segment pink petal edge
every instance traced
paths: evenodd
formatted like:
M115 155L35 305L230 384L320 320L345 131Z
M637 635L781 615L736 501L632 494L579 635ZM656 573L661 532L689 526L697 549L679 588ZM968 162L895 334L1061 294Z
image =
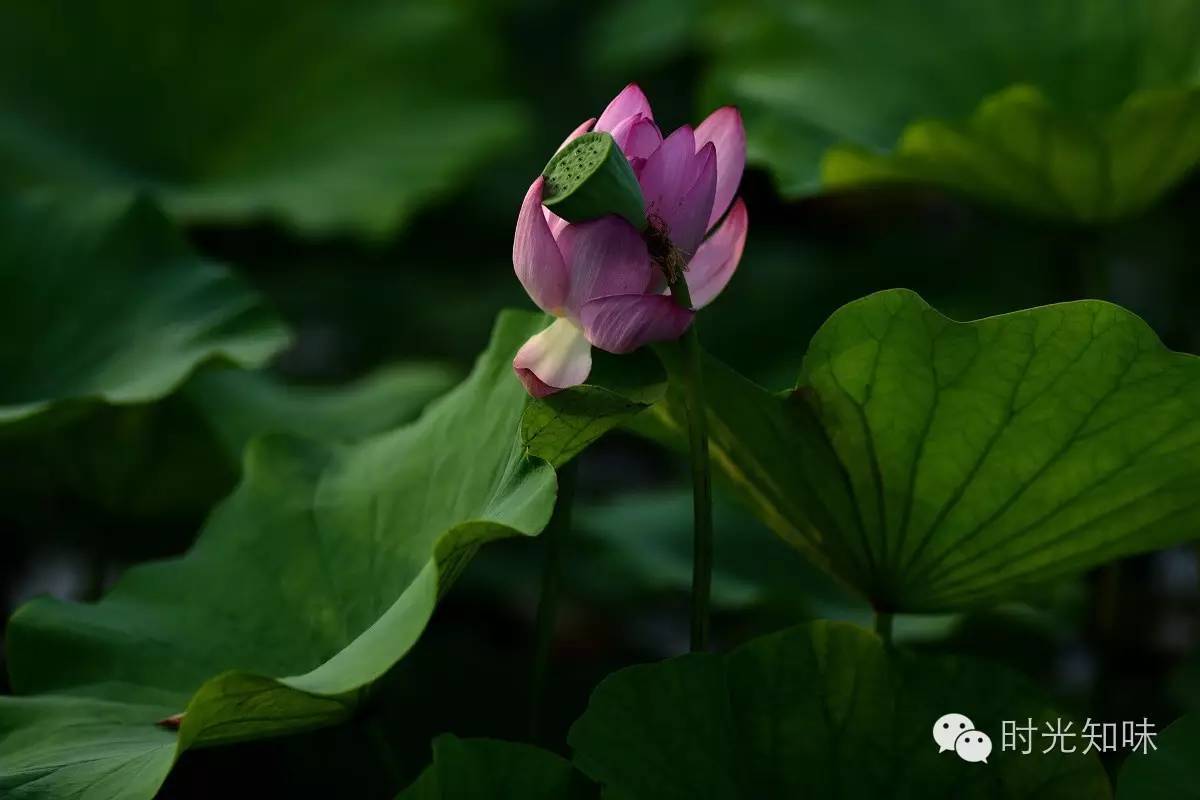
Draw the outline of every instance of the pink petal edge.
M700 309L712 302L724 289L736 270L742 256L748 229L748 214L744 201L737 198L725 219L711 236L701 244L689 265L685 275L694 308Z
M716 153L713 145L709 142L697 155L693 166L696 176L687 192L682 198L670 221L671 240L689 260L695 254L707 231L714 196L717 177Z
M545 216L541 202L544 179L540 174L530 187L522 203L517 222L513 245L513 263L515 273L531 299L545 311L553 313L565 303L568 295L569 272Z
M725 106L713 111L697 128L695 133L697 150L710 142L715 145L717 156L717 180L714 203L708 224L711 228L725 213L736 194L744 169L746 157L746 137L743 121L737 107Z
M649 157L662 144L662 135L653 120L638 113L618 123L612 132L612 136L628 159Z
M631 352L645 344L676 339L684 333L693 320L694 312L680 307L671 296L656 294L631 294L611 296L597 299L582 307L581 316L585 335L593 345L611 353L621 354Z
M518 351L513 360L513 370L532 396L539 397L583 383L591 372L591 348L582 330L573 322L565 318L557 318L547 327L527 340Z
M653 119L650 104L645 94L636 83L630 83L616 95L601 114L595 126L595 130L610 132L623 120L637 114Z
M513 368L516 375L523 385L529 395L537 400L561 391L562 389L550 386L542 381L528 368L520 368L515 366Z

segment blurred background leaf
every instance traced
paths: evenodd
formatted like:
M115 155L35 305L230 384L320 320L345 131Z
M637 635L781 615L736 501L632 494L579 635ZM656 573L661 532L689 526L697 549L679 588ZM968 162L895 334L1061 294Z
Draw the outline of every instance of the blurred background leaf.
M1195 110L1199 109L1196 6L1188 0L1155 0L1133 4L1118 0L1037 0L923 3L906 0L807 1L757 0L746 3L716 5L704 29L715 61L705 95L713 102L737 102L746 114L751 159L770 168L785 195L798 196L829 188L890 179L939 183L980 198L999 201L1025 211L1073 220L1107 219L1142 209L1189 170L1200 156Z
M379 238L393 231L423 207L438 200L481 163L503 154L524 128L520 106L504 96L503 46L485 20L495 12L490 3L459 0L437 4L372 0L245 3L180 0L149 4L133 0L112 3L24 2L7 3L0 19L0 163L7 185L51 184L78 187L130 187L154 193L172 213L190 220L237 222L265 216L307 233L355 232Z
M528 745L496 740L474 739L463 740L447 734L433 741L433 763L415 783L398 796L396 800L581 800L600 796L598 789L575 772L570 763L552 753Z
M361 378L338 385L314 385L283 381L276 373L212 366L200 369L175 394L158 402L94 408L62 420L51 431L40 427L15 431L0 439L0 456L25 465L24 471L0 488L0 496L9 498L9 514L19 514L26 506L81 501L91 506L95 516L132 519L153 527L200 516L233 488L241 468L243 449L253 437L264 434L290 434L333 444L354 442L413 420L426 405L454 385L457 369L415 362L384 367ZM137 549L138 526L110 532L109 548L125 543ZM166 555L181 542L171 538L152 554ZM26 516L32 529L37 527L36 516Z
M1200 106L1200 89L1159 89L1136 94L1108 115L1074 118L1060 113L1039 89L1021 84L986 98L967 121L919 121L906 128L892 155L882 155L854 145L839 145L828 151L822 162L822 182L829 189L895 181L936 184L1030 213L1082 222L1103 222L1142 210L1189 172L1200 157L1200 132L1192 129Z
M668 602L684 609L691 586L691 494L684 489L624 494L581 502L563 554L566 601L583 609L605 609L620 616L635 613L637 609ZM768 529L744 511L721 498L715 508L715 549L721 553L714 575L712 603L735 626L739 614L744 619L763 614L781 620L824 617L870 622L870 608L781 543ZM486 591L512 603L515 585L536 588L540 563L516 548L501 546L481 557L463 579L467 591Z
M248 287L221 265L193 254L153 206L126 198L75 198L73 202L0 198L0 295L5 306L0 316L0 425L20 422L62 404L80 405L89 401L123 404L153 401L171 392L196 366L212 358L246 366L260 366L288 343L287 330Z
M456 370L433 364L406 363L385 367L355 381L333 386L297 385L282 382L263 372L209 369L199 373L182 389L182 396L214 430L229 459L237 464L248 441L263 433L289 434L331 443L351 443L410 421L431 401L455 384Z
M1200 770L1194 757L1200 745L1200 716L1190 714L1176 721L1153 740L1155 749L1132 755L1120 773L1117 800L1192 800L1200 796Z
M957 796L967 798L1099 799L1109 796L1108 782L1097 757L1053 752L1034 759L994 749L985 771L936 749L930 741L931 724L952 708L970 710L969 717L981 732L999 732L1001 719L1053 718L1052 707L1025 678L983 663L952 657L917 656L885 646L876 636L853 625L817 622L756 639L725 655L700 653L622 670L600 684L570 735L576 766L618 797L663 799L792 797L812 793L828 798Z

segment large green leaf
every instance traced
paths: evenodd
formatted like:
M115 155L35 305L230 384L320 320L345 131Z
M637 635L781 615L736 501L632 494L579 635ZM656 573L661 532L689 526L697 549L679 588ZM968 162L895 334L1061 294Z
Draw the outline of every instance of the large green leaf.
M21 474L6 481L0 493L16 495L12 512L37 511L40 504L28 502L34 496L83 498L108 512L147 519L185 513L201 515L235 486L245 445L256 435L281 432L329 443L351 443L412 421L427 404L455 383L454 371L438 365L415 363L391 365L354 381L332 387L289 384L266 372L214 367L198 370L172 397L153 403L102 407L49 431L38 428L0 440L0 458L24 465ZM127 528L114 532L107 542L111 553L116 540L135 531ZM167 543L155 530L154 539ZM37 528L36 517L27 526Z
M569 461L606 433L628 422L663 397L666 391L666 377L658 360L646 348L634 354L617 357L594 348L592 369L588 384L573 387L531 402L522 420L522 439L532 454L559 466Z
M1043 307L965 323L948 320L911 292L895 290L869 296L839 309L812 339L796 388L781 396L768 393L712 360L706 374L714 466L769 526L884 610L927 611L959 608L1118 557L1174 544L1200 535L1200 358L1168 351L1138 317L1106 302L1084 301ZM686 420L677 396L655 409L660 435L670 439Z
M0 371L0 424L23 420L66 402L97 400L118 405L153 401L172 391L199 364L215 357L246 366L260 365L287 343L287 332L247 286L221 266L192 254L153 206L124 198L58 201L0 196Z
M88 4L21 0L5 4L0 18L0 172L8 183L134 187L157 194L172 213L199 220L222 221L269 215L305 232L355 231L383 235L467 176L482 161L512 143L523 125L517 109L499 95L504 71L489 7L471 0L438 3L355 0L341 3L168 0L148 6L136 0Z
M738 102L746 116L751 160L770 167L789 196L883 180L932 182L1038 214L1073 220L1104 220L1137 211L1156 199L1200 160L1200 48L1200 6L1190 0L1054 0L986 0L979 2L896 0L754 0L728 7L713 20L710 40L717 60L708 96L715 102Z
M554 754L530 745L487 739L459 739L447 733L433 742L433 764L423 772L419 779L398 796L396 800L571 800L597 796L596 790L574 770L570 763Z
M691 589L693 540L691 488L621 493L601 500L577 501L561 557L567 597L591 610L602 609L621 616L669 597L684 603ZM711 601L713 609L722 612L770 612L791 621L813 617L834 618L870 623L872 610L858 597L852 595L767 531L760 521L720 495L714 501L715 561ZM463 578L465 584L499 598L511 598L513 584L537 586L542 564L539 554L524 548L496 548L477 558Z
M231 458L239 461L244 447L253 437L265 433L286 433L327 442L353 442L411 421L428 403L454 385L454 371L441 365L415 363L390 365L352 382L335 386L307 386L284 383L265 373L233 370L205 370L194 376L182 390L182 397L210 426Z
M96 606L37 600L16 612L7 630L10 681L18 697L0 699L0 785L19 798L142 798L152 796L178 754L189 746L250 739L330 724L350 715L361 692L408 652L428 621L438 597L481 543L498 537L537 534L548 520L554 501L556 479L548 464L525 454L517 430L527 397L510 370L515 349L540 325L540 317L513 313L501 316L491 344L466 382L434 405L417 422L344 449L283 437L256 439L246 451L244 480L238 490L215 511L194 548L182 559L135 568ZM178 736L156 728L156 720L185 710ZM70 742L29 733L54 725L72 733Z
M695 654L620 671L602 682L569 735L577 767L605 786L605 797L624 800L723 800L804 797L854 800L871 797L1096 800L1110 796L1105 772L1094 755L1041 753L1042 745L1030 755L1002 750L1002 720L1054 720L1060 717L1024 678L985 663L952 657L926 657L887 648L874 635L848 624L818 622L755 640L727 655ZM935 721L949 712L963 714L992 739L994 749L986 764L962 762L954 752L940 753L931 735Z
M1122 768L1118 782L1117 800L1197 800L1200 796L1200 764L1197 760L1197 754L1200 750L1200 715L1190 714L1179 719L1154 738L1154 748L1129 754Z

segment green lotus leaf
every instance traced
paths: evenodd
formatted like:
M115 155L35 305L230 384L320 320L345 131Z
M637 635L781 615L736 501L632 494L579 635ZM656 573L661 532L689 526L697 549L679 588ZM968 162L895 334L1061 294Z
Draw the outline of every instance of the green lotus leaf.
M707 19L705 39L716 61L708 91L709 103L736 102L745 114L750 159L771 169L785 194L798 197L827 189L898 180L936 184L1033 214L1071 221L1096 222L1135 213L1156 200L1200 160L1200 59L1197 55L1200 7L1185 0L1152 0L1131 5L1123 0L920 2L914 0L756 0L723 7Z
M259 366L286 345L289 336L280 322L248 287L224 267L193 254L155 208L146 202L113 197L66 201L0 196L0 294L5 310L0 316L0 425L29 419L57 407L77 406L90 401L124 405L154 401L175 390L200 363L216 359L244 366Z
M416 211L445 194L518 137L524 124L520 111L500 94L505 72L492 10L486 3L359 0L343 3L164 0L150 8L136 0L91 4L18 0L0 10L0 173L8 185L135 188L153 193L173 215L211 223L268 217L305 233L355 232L378 237L393 231Z
M875 797L906 799L940 797L1033 800L1099 800L1111 796L1105 772L1095 754L1041 752L1045 745L1036 734L1031 755L1003 748L1003 720L1046 722L1068 718L1051 707L1025 678L986 663L955 657L923 656L884 646L875 635L847 623L817 622L751 641L727 655L695 654L619 671L602 682L568 736L577 768L604 786L605 797L626 800L755 800L768 797L816 797L841 800ZM936 720L949 713L963 714L994 743L986 764L965 762L954 752L940 752L931 734Z
M1200 358L1168 351L1139 317L1099 300L1064 303L963 323L951 321L908 290L873 294L839 309L813 337L796 386L783 395L771 394L711 359L705 373L714 467L747 505L776 532L884 611L958 610L1129 554L1165 547L1200 536ZM687 419L678 395L655 407L656 436L675 439Z
M646 349L619 358L594 348L592 370L588 383L561 391L531 402L522 420L521 435L530 453L558 467L569 461L606 433L629 422L664 397L667 389L666 378L660 362Z
M692 585L692 496L690 488L629 492L595 501L577 500L561 558L567 597L622 619L648 603L685 602ZM711 600L715 612L767 615L790 621L818 617L871 623L871 608L768 532L759 520L721 494L714 498L714 548L720 555L714 565ZM513 585L537 586L543 561L532 551L496 548L477 558L463 582L489 600L510 597ZM897 618L897 635L906 618Z
M267 372L214 367L199 370L174 395L159 402L97 408L50 431L37 428L0 439L0 457L26 467L0 490L17 505L37 495L83 497L104 511L151 520L178 514L203 515L236 485L244 448L254 436L269 433L290 434L333 444L352 443L413 420L431 400L447 391L455 382L452 370L435 364L393 364L354 381L334 386L297 385L283 381ZM113 532L106 543L110 549L128 534L144 534L162 542L159 532L128 528ZM30 531L39 530L35 521L28 522Z
M1200 797L1200 766L1195 757L1200 748L1200 715L1189 714L1174 722L1153 739L1153 749L1146 747L1128 755L1120 772L1117 795L1118 800L1195 800Z
M1131 215L1147 207L1188 173L1200 157L1200 89L1158 90L1137 93L1098 123L1061 114L1035 87L1016 86L986 99L966 122L920 121L906 128L893 152L884 155L856 145L836 145L825 154L821 167L821 183L830 189L888 182L933 183L1002 205L1049 217L1088 222L1105 221Z
M182 390L182 399L208 423L229 457L238 462L248 441L262 433L285 433L328 442L353 442L411 421L429 402L449 389L454 383L454 371L438 364L392 364L351 382L334 386L298 385L283 382L266 373L216 369L200 371Z
M433 744L433 762L414 783L398 796L396 800L580 800L597 797L599 793L560 756L530 745L489 739L461 739L448 734L438 737Z
M499 318L492 342L469 378L410 425L368 438L353 447L335 447L288 437L258 438L246 450L243 483L213 514L192 550L181 559L132 568L103 600L93 606L38 599L19 610L9 623L7 652L14 697L0 698L0 787L19 798L150 798L181 753L190 746L236 742L332 724L351 715L364 690L402 658L421 634L439 598L481 543L498 537L537 534L550 518L556 482L550 465L526 455L516 433L527 397L510 369L515 350L543 322L538 315L508 313ZM177 733L162 720L183 713Z

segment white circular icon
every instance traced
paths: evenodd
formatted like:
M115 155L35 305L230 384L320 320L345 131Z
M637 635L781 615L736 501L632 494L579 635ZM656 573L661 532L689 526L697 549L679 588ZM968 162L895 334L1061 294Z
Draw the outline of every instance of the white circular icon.
M960 735L969 730L974 730L974 724L969 718L962 714L952 713L941 716L935 723L932 731L934 740L939 746L939 753L955 750L955 742Z
M988 735L978 730L967 730L960 734L955 741L954 748L959 757L965 761L987 763L987 759L992 751L992 743Z

